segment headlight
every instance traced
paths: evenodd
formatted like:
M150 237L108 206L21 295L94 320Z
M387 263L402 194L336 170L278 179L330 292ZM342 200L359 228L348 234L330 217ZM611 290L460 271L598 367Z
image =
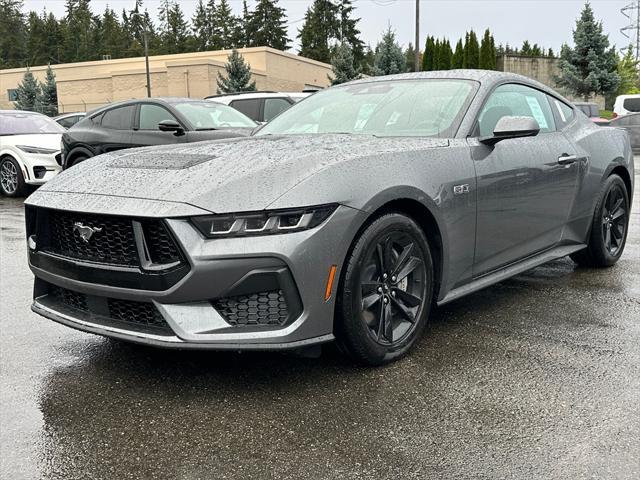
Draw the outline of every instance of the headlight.
M19 145L17 145L17 148L27 153L36 154L52 154L57 152L57 150L53 149L44 148L31 146Z
M229 214L192 217L192 221L199 231L208 238L235 237L266 235L294 232L310 229L319 225L327 219L337 208L336 204L305 207L297 209L277 210Z

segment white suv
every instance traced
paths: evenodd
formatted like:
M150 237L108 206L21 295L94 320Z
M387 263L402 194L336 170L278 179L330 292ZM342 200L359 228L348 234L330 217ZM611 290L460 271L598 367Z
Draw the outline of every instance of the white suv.
M241 112L256 122L264 123L269 121L283 111L289 108L290 106L312 94L314 92L266 92L245 92L229 94L214 95L206 97L205 99L228 105Z
M61 170L60 161L60 149L61 137L65 129L52 119L39 113L15 110L0 110L0 190L4 195L13 197L24 195L27 191L27 185L41 185L53 177Z
M621 116L626 115L632 113L636 113L640 112L640 94L633 94L629 95L621 95L616 98L614 105L614 112L615 116Z

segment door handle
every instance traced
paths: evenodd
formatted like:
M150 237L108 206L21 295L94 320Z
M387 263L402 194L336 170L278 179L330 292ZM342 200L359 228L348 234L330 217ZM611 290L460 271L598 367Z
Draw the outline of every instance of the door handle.
M569 165L574 163L577 161L577 157L578 156L574 155L563 154L558 157L557 163L561 165Z

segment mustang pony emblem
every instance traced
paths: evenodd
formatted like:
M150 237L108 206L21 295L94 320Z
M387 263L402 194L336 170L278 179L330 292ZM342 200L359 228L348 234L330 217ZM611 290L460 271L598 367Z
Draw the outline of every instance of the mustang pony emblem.
M84 242L87 244L94 233L103 231L101 227L94 227L86 226L79 222L75 222L73 228L73 232L77 231Z

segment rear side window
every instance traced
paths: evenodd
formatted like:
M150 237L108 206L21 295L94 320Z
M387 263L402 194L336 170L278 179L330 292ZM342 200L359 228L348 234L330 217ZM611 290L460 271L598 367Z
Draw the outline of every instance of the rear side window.
M291 106L290 102L283 98L266 98L264 106L264 121L267 122Z
M230 103L230 106L234 108L247 116L255 121L262 121L259 117L260 105L261 99L245 99L243 100L235 100Z
M158 125L161 121L168 120L177 121L175 117L167 110L160 106L152 104L141 104L140 111L139 128L142 130L158 130Z
M568 105L561 101L554 98L549 98L550 103L552 104L557 114L559 121L559 128L563 128L573 121L575 114L572 108Z
M127 106L115 108L107 111L103 114L101 125L105 128L120 130L131 130L133 114L135 110L135 105L129 105Z
M623 108L628 111L633 112L640 112L640 98L628 98L624 100L623 104Z
M536 119L542 133L555 131L555 122L546 94L527 86L516 84L505 84L496 88L483 108L479 118L479 130L480 136L491 136L499 120L505 116L524 116Z

